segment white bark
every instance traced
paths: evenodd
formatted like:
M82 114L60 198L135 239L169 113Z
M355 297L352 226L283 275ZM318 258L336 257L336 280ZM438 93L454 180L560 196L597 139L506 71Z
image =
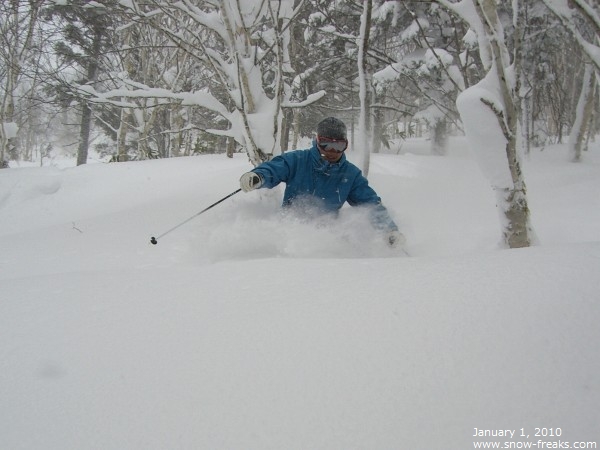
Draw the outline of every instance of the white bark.
M31 48L31 43L35 33L38 17L42 2L32 0L26 8L22 8L19 2L7 2L0 6L0 31L4 48L1 54L0 64L4 70L4 86L0 86L0 163L7 157L7 153L16 136L6 131L15 127L15 97L19 84L19 80L22 74L22 64Z
M534 239L531 225L524 177L521 168L517 142L518 134L518 97L512 64L504 38L504 31L499 19L495 0L474 0L469 4L464 1L457 4L450 3L445 0L438 1L461 15L477 33L481 58L488 72L485 79L461 94L457 105L464 123L466 135L474 152L479 155L480 166L490 175L490 180L497 195L497 202L500 212L503 241L508 248L530 247ZM472 111L478 111L481 106L473 102L477 100L487 106L496 118L495 128L488 131L490 142L486 143L477 127L478 115ZM520 14L520 0L513 0L513 14ZM501 161L508 170L495 167L495 161ZM517 48L515 58L522 53ZM490 126L494 127L493 122L489 121ZM517 67L520 62L513 62Z
M594 75L594 68L591 63L586 63L583 77L581 90L576 109L576 117L571 131L568 145L570 154L572 161L577 162L581 160L582 152L585 142L585 136L592 114L596 79Z
M365 0L363 4L363 11L361 17L361 22L360 33L358 39L358 55L357 62L358 66L359 84L360 111L359 122L359 144L360 148L363 153L363 159L362 170L364 175L368 176L370 161L370 141L369 137L370 129L369 98L368 94L370 83L366 60L368 50L371 20L372 4L372 0Z

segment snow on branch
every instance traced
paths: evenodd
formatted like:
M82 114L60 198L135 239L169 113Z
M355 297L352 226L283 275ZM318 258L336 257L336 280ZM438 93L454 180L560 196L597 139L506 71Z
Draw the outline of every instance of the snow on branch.
M587 23L593 28L595 36L600 36L600 17L596 11L584 0L542 0L548 8L559 18L562 23L571 33L580 45L582 49L591 60L598 70L600 70L600 46L594 44L585 39L581 32L577 27L573 16L575 11L585 18ZM570 4L576 7L574 9L570 8Z
M307 96L306 100L299 102L290 102L292 101L283 102L282 105L283 108L300 108L308 106L316 102L326 95L326 90L322 90L315 93L311 94Z
M134 108L139 107L135 103L122 101L123 98L151 98L167 100L174 100L180 102L182 106L197 106L205 108L227 117L229 113L225 107L210 93L201 91L176 93L168 89L146 87L132 90L123 88L119 89L114 89L104 92L99 92L89 85L80 85L75 88L88 95L88 100L97 103L110 103L116 106Z

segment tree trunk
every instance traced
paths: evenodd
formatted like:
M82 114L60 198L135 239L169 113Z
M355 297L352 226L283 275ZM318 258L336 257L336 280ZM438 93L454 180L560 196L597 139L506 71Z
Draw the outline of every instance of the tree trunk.
M292 147L293 149L297 149L300 135L300 112L298 108L294 108L293 111L293 132Z
M156 107L158 103L157 99L151 99L151 105L149 114L142 114L143 123L138 125L139 132L138 143L138 156L142 159L152 159L154 154L149 144L150 133L157 119L159 109Z
M359 133L360 139L360 146L363 153L363 163L362 168L364 176L368 176L370 161L370 150L368 137L370 132L369 95L369 81L367 65L367 57L371 24L372 0L365 0L363 6L363 12L361 18L360 34L358 38L358 67L360 91L359 90L360 104Z
M86 103L83 104L83 110L81 116L80 130L79 143L77 155L77 166L82 165L87 163L88 154L89 148L89 140L91 128L92 110L90 106Z
M495 70L501 93L504 110L499 111L489 104L496 114L499 124L507 140L506 147L506 155L512 180L512 184L505 193L504 214L507 220L503 227L503 233L505 241L510 248L518 248L531 246L532 240L530 222L530 214L528 206L524 176L521 170L517 144L518 126L517 90L509 85L509 78L506 69L510 64L506 44L498 38L504 34L499 32L502 29L494 0L473 0L478 14L483 24L489 39L493 59L492 70ZM514 14L521 14L519 1L513 1ZM515 49L515 56L521 54L520 49ZM514 65L521 65L516 61Z
M127 108L121 108L120 114L119 127L117 131L117 161L127 161L127 150L126 146L127 136L127 118L128 114L127 112Z
M385 137L384 136L384 113L382 108L378 107L374 107L372 110L372 147L371 149L372 153L379 153L383 145ZM374 103L378 104L381 100L373 91ZM386 146L390 143L386 142Z
M524 143L525 147L524 150L526 155L529 155L531 152L531 145L533 137L533 131L532 108L532 97L531 93L522 98L522 112L521 116L522 126L522 132L524 139Z
M447 125L447 121L442 118L437 121L431 128L431 146L432 154L440 156L446 155L447 151L448 138Z
M581 90L576 109L576 117L570 134L569 143L569 149L572 161L577 162L581 161L582 152L585 142L586 133L592 114L594 99L596 79L594 75L594 70L592 64L586 62Z
M288 108L283 115L281 127L281 152L283 153L289 149L289 139L291 124L292 110L291 112Z
M81 118L79 146L77 156L77 166L82 165L87 163L87 161L89 150L89 141L92 123L92 109L88 102L84 101ZM94 33L94 39L92 43L92 50L89 56L89 61L87 69L87 83L93 83L97 78L99 64L98 63L99 58L103 32L101 29L96 29Z
M233 158L235 150L235 141L233 138L229 137L227 137L226 154L228 158Z

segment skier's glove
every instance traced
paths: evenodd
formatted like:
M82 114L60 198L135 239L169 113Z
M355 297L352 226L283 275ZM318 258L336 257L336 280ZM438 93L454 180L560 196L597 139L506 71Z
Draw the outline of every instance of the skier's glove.
M258 188L262 185L262 181L261 177L257 174L253 172L247 172L242 175L240 179L240 187L244 192L248 192Z
M404 235L398 231L396 230L392 230L394 231L389 232L387 236L387 241L388 245L392 248L402 247L406 243L406 239Z

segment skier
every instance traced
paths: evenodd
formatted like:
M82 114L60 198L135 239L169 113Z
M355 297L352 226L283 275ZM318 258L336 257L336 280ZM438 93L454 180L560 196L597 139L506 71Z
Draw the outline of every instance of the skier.
M328 117L317 124L317 134L310 149L287 152L259 165L251 171L243 174L240 179L240 187L245 193L260 188L273 188L281 182L287 183L283 200L283 207L299 208L304 212L337 213L344 203L348 202L351 206L369 206L371 211L371 222L376 229L384 233L385 238L390 247L402 246L405 240L376 193L369 185L367 180L356 166L348 161L344 153L348 145L346 125L336 117Z

